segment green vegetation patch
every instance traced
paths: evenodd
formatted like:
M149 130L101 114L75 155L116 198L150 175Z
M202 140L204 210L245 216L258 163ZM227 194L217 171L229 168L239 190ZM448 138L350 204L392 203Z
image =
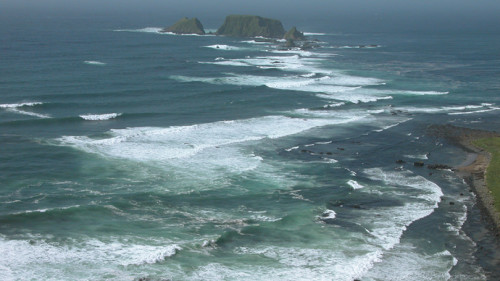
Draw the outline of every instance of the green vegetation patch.
M500 213L500 137L493 137L489 138L484 138L476 140L472 143L475 145L482 148L491 153L492 158L487 170L486 175L486 182L487 186L491 191L494 198L495 205L495 209Z

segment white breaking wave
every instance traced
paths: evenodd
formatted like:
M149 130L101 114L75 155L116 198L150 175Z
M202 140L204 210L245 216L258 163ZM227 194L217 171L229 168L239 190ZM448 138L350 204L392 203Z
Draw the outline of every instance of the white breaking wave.
M342 254L350 252L349 246L354 246L344 239L339 238L348 245L339 243L334 251L328 247L315 249L296 247L265 246L257 247L240 247L235 250L235 254L244 255L252 255L264 257L271 261L279 263L280 266L260 266L257 271L255 268L243 266L236 269L228 267L218 263L213 263L199 267L195 272L188 276L189 280L237 280L325 280L348 281L361 278L366 271L373 266L374 262L378 261L379 252L374 253L368 252L364 254L352 255Z
M116 32L138 32L149 33L164 34L160 31L164 29L163 28L155 27L145 27L147 28L135 29L125 29L113 30Z
M358 182L354 180L350 180L346 183L354 189L360 189L364 187L364 186L358 183Z
M364 102L370 102L382 99L391 99L391 96L381 95L374 93L367 93L355 91L363 86L376 85L382 83L380 79L359 77L346 75L340 75L324 76L316 78L312 78L297 76L274 77L268 76L242 75L227 73L228 76L215 78L211 77L170 76L170 78L181 82L200 82L214 84L226 84L244 86L266 86L273 89L300 91L317 93L317 97L353 102L353 103Z
M41 102L23 102L25 103L5 104L0 104L0 108L2 108L8 111L24 115L26 115L41 118L51 118L51 116L46 114L42 114L23 110L19 109L21 108L28 107L32 107L44 104Z
M35 243L25 240L10 240L0 237L0 268L5 269L0 272L1 280L28 280L34 278L42 280L55 280L61 276L54 276L54 272L59 272L62 266L66 267L69 263L74 265L64 273L65 279L79 280L84 279L88 280L97 278L95 270L105 264L109 268L116 270L125 266L151 264L157 263L173 256L183 248L173 243L158 245L150 245L131 243L125 243L117 241L104 242L96 239L80 242L72 246L68 246L55 243L49 243L41 241ZM32 265L39 264L42 260L44 269L40 271L40 267ZM105 274L102 270L99 274Z
M78 208L81 206L79 205L72 205L74 206L61 207L55 208L51 208L32 210L26 210L21 212L17 212L11 213L15 215L19 214L36 213L44 213L48 211L63 210L65 210L74 208Z
M438 91L401 91L402 94L417 95L446 95L450 93L446 91L445 92L439 91ZM394 92L399 92L395 90L394 90Z
M456 264L456 258L450 252L446 250L432 254L420 254L415 251L416 247L408 243L397 246L395 250L386 255L380 263L376 264L374 268L368 272L364 279L371 280L395 280L395 268L398 269L396 280L417 280L422 281L449 280L451 276L449 272ZM472 279L467 278L463 279L459 278L459 280L485 280L484 275L480 274L475 274L471 272L471 276L476 277ZM447 271L443 271L443 268L448 269Z
M387 186L383 191L397 197L403 197L404 202L404 206L385 207L381 207L376 210L371 210L371 214L384 214L378 220L376 216L371 216L369 224L373 225L370 233L376 237L377 245L381 245L385 250L389 250L399 243L403 231L413 222L429 215L437 208L443 194L440 187L434 183L422 177L407 171L401 172L387 172L377 168L363 170L364 172L372 180L382 181ZM403 187L411 191L405 196L402 189L399 187ZM390 219L384 217L389 215Z
M337 218L336 217L336 212L332 210L329 210L329 209L325 211L323 213L319 218L322 220L333 219Z
M301 57L306 57L317 56L321 55L319 53L315 53L310 51L303 50L299 48L293 48L295 49L279 50L271 50L268 52L279 54L295 54ZM332 54L323 54L323 56L335 56Z
M431 107L396 107L392 110L399 110L404 112L415 113L427 113L431 114L438 113L446 113L449 115L457 115L472 114L488 112L498 110L500 109L489 103L483 103L480 105L475 105L453 106Z
M85 120L92 121L101 121L106 120L113 119L122 115L121 113L109 113L107 114L90 114L80 115L81 118Z
M241 41L242 43L257 44L268 45L271 43L263 41L250 40L246 40L245 41Z
M448 92L432 91L425 91L401 90L373 89L363 89L359 91L362 91L366 94L377 95L416 95L420 96L429 95L446 95L450 93ZM379 84L383 84L385 83L381 83Z
M217 44L213 45L205 46L206 48L210 48L220 50L240 50L244 49L244 48L233 46L221 44Z
M427 160L428 158L427 154L419 154L415 155L404 155L404 157L412 159L418 159Z
M407 119L405 120L404 120L400 122L393 124L388 125L383 127L380 129L373 130L376 132L381 132L386 130L397 126L401 124L412 119Z
M346 49L368 49L379 48L382 46L378 45L347 45L345 46L337 46L331 47L329 48Z
M312 112L296 118L281 116L268 116L256 118L200 124L188 126L176 126L164 128L142 127L110 130L106 138L93 138L86 136L64 136L56 140L59 145L70 146L86 152L113 159L124 159L143 163L171 171L182 177L186 176L191 180L219 179L228 175L241 173L254 170L263 164L263 158L253 153L253 147L259 142L294 135L316 127L354 122L370 116L361 112L327 113L321 114Z
M226 121L186 126L163 128L145 127L110 130L111 137L103 139L94 139L87 137L67 136L59 139L60 143L78 147L83 150L112 157L133 159L139 161L166 161L170 159L189 158L205 150L210 150L245 142L261 140L265 138L278 138L298 133L319 126L351 122L364 117L347 115L327 119L319 118L309 119L280 116L269 116L242 120Z
M98 61L84 61L85 64L94 65L102 66L106 65L106 63Z
M24 102L24 103L6 104L0 104L0 108L6 108L4 109L11 108L16 108L28 106L32 107L33 106L40 105L44 104L41 102Z
M302 33L306 36L322 36L327 35L327 33L323 33L311 32L304 32Z
M447 114L452 115L459 115L470 114L474 114L488 112L499 110L500 110L500 108L492 107L488 109L486 109L473 111L465 112L452 112Z
M211 36L209 35L189 34L178 34L171 32L167 32L163 31L164 29L165 28L155 27L145 27L147 28L133 29L120 29L114 30L112 31L119 32L130 32L147 33L151 33L165 35L188 36Z
M215 62L204 62L202 63L222 64L223 62L227 64L233 63L242 66L251 66L260 68L265 69L275 68L289 71L308 72L315 72L328 74L332 72L331 70L325 70L317 67L319 60L315 58L305 58L298 55L294 55L290 56L264 56L250 57L235 59L220 60L222 59L217 58ZM218 45L212 45L212 47Z

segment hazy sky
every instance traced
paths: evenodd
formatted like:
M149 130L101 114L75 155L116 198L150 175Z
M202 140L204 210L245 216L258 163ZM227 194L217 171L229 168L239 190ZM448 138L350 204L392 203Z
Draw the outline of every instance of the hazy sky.
M500 29L500 0L244 0L106 0L1 0L0 13L19 14L25 13L56 14L73 14L118 15L125 18L130 17L150 17L153 21L168 20L184 16L197 17L204 22L222 21L226 14L254 14L281 19L289 19L295 17L301 21L313 20L317 18L335 20L340 24L348 25L352 23L375 24L383 22L387 24L410 24L418 25L425 24L429 25L450 22L466 26L475 22L479 22L492 28Z
M255 0L249 1L233 0L112 0L2 0L0 7L6 8L13 7L29 9L52 9L79 10L83 9L88 10L151 10L166 9L180 11L193 10L197 12L214 12L222 10L240 12L247 10L252 11L283 10L290 10L310 12L319 12L323 14L328 12L345 11L365 12L370 10L379 12L406 11L438 11L450 13L457 12L483 12L500 10L500 1L496 0Z

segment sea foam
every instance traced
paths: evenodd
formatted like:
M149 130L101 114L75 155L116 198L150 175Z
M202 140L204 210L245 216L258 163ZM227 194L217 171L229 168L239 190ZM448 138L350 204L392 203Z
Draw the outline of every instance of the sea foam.
M106 63L98 61L88 60L90 61L84 61L85 64L92 65L102 66L106 65Z
M221 50L228 50L232 51L239 50L245 49L244 48L233 46L221 44L217 44L213 45L206 46L204 47L214 49Z

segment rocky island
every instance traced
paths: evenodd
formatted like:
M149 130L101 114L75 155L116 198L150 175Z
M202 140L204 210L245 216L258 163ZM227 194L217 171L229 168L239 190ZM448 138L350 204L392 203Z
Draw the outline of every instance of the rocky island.
M281 48L285 50L292 48L309 49L317 46L316 44L307 40L306 36L295 27L293 27L286 33L280 20L251 15L228 15L221 27L215 33L215 35L234 37L262 37L263 41L276 43L280 46L279 39L286 39ZM178 34L191 34L204 35L206 34L202 24L197 18L190 18L184 17L173 25L160 31Z
M221 27L217 30L216 34L220 35L236 37L257 37L259 36L269 38L281 39L285 36L285 31L281 22L278 20L260 17L261 16L241 15L230 15L226 17L225 21Z
M192 18L190 19L186 17L184 17L173 25L162 30L161 32L170 32L176 34L193 34L204 35L205 33L203 26L200 21L196 18Z

